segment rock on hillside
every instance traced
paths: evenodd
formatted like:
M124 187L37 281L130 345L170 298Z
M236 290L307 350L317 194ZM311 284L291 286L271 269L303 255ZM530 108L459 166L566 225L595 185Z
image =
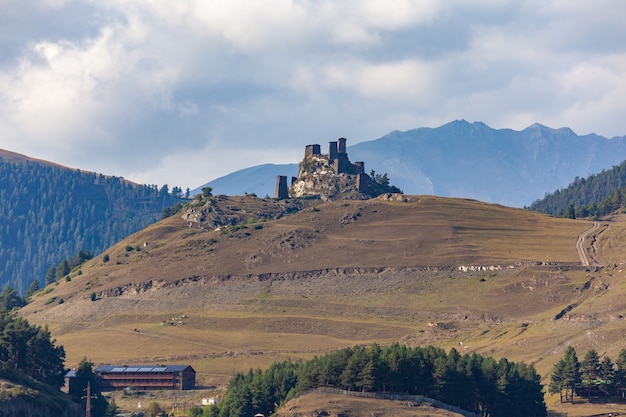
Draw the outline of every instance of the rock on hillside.
M260 199L254 196L230 197L223 195L206 198L198 195L193 202L183 211L181 218L189 223L189 227L196 227L206 230L211 230L223 227L234 226L248 222L265 221L278 219L288 214L294 213L305 207L305 202L300 200L282 200Z

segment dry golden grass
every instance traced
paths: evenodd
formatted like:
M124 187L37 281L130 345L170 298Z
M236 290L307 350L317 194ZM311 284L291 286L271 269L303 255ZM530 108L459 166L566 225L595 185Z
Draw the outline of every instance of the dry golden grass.
M74 366L84 356L97 363L189 363L197 370L200 385L224 385L235 372L285 359L305 359L332 350L357 344L402 342L411 345L434 345L533 363L544 377L570 344L582 355L591 347L614 358L622 347L625 324L621 317L626 309L626 274L619 266L588 271L578 265L576 246L577 235L590 227L592 222L557 219L532 212L467 200L412 195L408 204L375 200L324 203L277 220L233 232L200 229L174 216L129 237L107 251L111 261L103 263L101 254L82 267L82 274L52 287L52 291L36 297L22 312L31 322L48 324L53 334L67 351L67 365ZM597 241L602 258L618 264L626 251L623 246L624 224L617 217ZM238 196L222 202L251 212L261 210L264 200ZM498 270L461 272L458 265L503 266ZM577 306L557 321L554 317L571 304ZM89 301L92 291L100 296L95 302Z
M316 417L320 416L337 417L369 417L373 416L386 417L457 417L461 414L436 408L429 404L425 403L418 404L407 401L380 400L364 398L349 397L344 395L311 393L292 400L279 410L275 417Z

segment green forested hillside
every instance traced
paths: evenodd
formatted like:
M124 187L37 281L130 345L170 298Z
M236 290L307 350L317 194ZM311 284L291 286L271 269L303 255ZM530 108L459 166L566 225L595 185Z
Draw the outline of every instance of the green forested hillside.
M175 188L177 196L169 192L168 187L137 185L118 177L111 177L33 161L7 162L0 157L0 285L9 285L23 294L35 278L42 284L49 268L83 250L96 254L123 238L158 220L166 208L174 205L181 200L179 188Z
M591 175L586 178L577 178L567 187L548 194L542 199L532 203L529 209L560 217L596 217L608 214L622 207L626 199L626 161L625 161L609 170L604 170L598 174Z
M268 415L274 412L278 405L299 393L318 387L332 387L347 391L376 392L390 392L426 396L480 415L496 417L544 417L547 413L539 377L533 366L521 362L515 363L503 358L499 360L474 353L462 355L453 348L447 354L443 349L432 346L411 348L398 344L382 347L375 344L370 347L355 346L314 358L304 363L287 361L274 364L264 371L259 370L236 374L229 384L228 391L217 407L208 408L206 415L240 417L252 415L256 412Z

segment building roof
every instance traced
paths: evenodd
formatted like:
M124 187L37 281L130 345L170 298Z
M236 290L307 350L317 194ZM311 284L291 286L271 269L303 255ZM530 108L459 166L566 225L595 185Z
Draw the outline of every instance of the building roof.
M107 373L159 373L182 372L186 370L190 370L195 374L195 370L189 365L168 365L164 366L156 365L158 366L150 365L135 365L131 366L123 365L100 365L95 370L96 373L106 372Z

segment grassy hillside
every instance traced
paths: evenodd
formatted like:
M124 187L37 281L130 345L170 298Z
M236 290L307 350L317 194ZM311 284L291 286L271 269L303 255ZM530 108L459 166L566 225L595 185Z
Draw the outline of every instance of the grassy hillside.
M187 208L194 216L173 216L135 234L107 250L108 263L101 253L73 274L71 281L51 286L40 292L22 312L31 323L48 323L53 336L66 348L68 365L76 364L84 355L97 363L190 363L198 372L198 382L203 385L223 385L235 371L268 366L272 361L310 357L329 350L358 344L403 342L413 346L431 344L534 364L545 377L568 344L583 352L592 347L614 358L623 345L626 296L622 266L588 270L579 266L576 245L578 235L592 226L590 222L552 218L538 213L468 200L409 195L406 202L374 200L324 203L307 200L301 210L288 216L286 203L247 197L215 198L211 205ZM621 263L624 224L618 216L598 238L596 246L606 262ZM219 216L244 220L239 226L212 228ZM262 212L273 212L266 222L260 220ZM559 314L569 306L573 306L567 314Z
M80 250L96 253L134 232L160 219L165 208L179 203L181 199L169 194L167 188L158 190L155 186L137 185L120 178L76 170L6 151L0 150L0 286L10 285L23 295L36 279L42 286L49 268L56 267L65 259L73 258Z

